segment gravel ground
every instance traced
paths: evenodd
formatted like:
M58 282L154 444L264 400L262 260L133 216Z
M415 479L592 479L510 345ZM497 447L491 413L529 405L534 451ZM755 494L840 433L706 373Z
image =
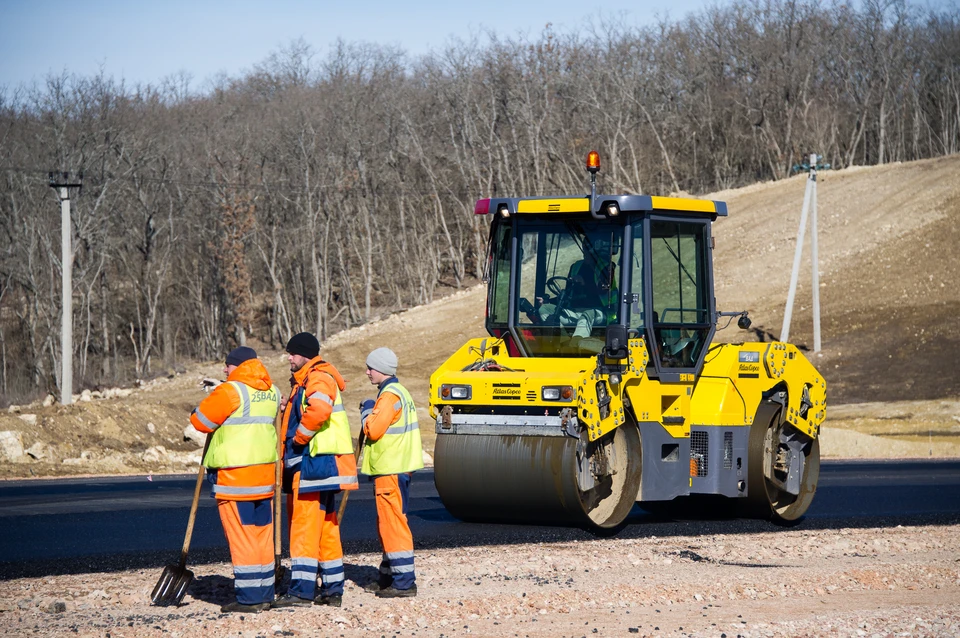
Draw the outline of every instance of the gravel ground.
M231 569L227 562L195 566L196 578L181 608L152 608L148 599L161 569L0 581L0 634L14 636L306 636L702 636L716 638L822 636L960 636L960 524L937 526L823 530L794 529L742 534L599 539L587 541L484 546L423 551L417 554L419 597L412 599L382 601L359 587L374 578L379 554L347 554L347 583L343 608L276 609L259 614L220 615L218 606L232 599Z

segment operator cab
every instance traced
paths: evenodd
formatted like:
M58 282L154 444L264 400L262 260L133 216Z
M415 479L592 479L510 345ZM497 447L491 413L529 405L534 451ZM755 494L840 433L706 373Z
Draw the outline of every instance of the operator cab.
M479 200L475 212L493 215L485 280L489 281L486 328L492 336L504 339L512 356L543 357L581 357L596 355L603 351L608 325L624 325L630 338L644 337L654 369L663 381L698 372L715 328L710 222L727 211L724 202L631 195L602 197L592 193L587 197L553 197Z

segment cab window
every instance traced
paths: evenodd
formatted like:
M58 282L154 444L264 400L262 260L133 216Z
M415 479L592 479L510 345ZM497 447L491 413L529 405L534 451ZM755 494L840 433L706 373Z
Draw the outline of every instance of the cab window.
M650 225L651 231L650 243L653 319L653 328L660 368L691 368L696 365L710 332L708 264L708 228L706 223L653 220Z
M492 231L491 236L490 258L487 266L489 270L488 275L490 279L488 290L488 317L487 322L489 331L494 325L501 328L507 326L509 315L510 259L512 229L508 223L497 225Z
M643 283L643 236L641 223L635 223L632 228L633 235L632 240L631 260L629 265L630 273L630 287L627 299L627 313L626 322L629 328L638 330L642 334L644 326L643 305L644 294Z

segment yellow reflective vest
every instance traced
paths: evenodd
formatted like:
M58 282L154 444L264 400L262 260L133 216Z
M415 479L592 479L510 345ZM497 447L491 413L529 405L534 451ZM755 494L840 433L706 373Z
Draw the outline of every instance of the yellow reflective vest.
M363 473L373 476L410 472L424 468L421 438L416 410L412 396L399 382L392 382L380 389L380 394L387 392L395 394L400 398L401 410L398 420L392 424L381 438L375 441L370 441L366 444L362 466Z
M275 385L268 390L257 390L240 382L232 381L228 382L237 392L240 398L240 405L213 433L208 450L203 462L204 467L212 469L239 467L275 462L277 458L277 436L274 422L279 406L279 393Z
M311 456L316 456L324 454L354 454L353 443L347 416L339 389L337 389L331 416L327 420L310 440L309 449ZM305 411L307 399L305 391L304 393L301 414Z

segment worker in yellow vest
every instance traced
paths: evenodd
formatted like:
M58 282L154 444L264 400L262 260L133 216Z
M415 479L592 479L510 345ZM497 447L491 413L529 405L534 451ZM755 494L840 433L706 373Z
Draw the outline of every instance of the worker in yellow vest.
M234 570L236 601L222 606L221 612L257 613L270 608L275 593L272 499L274 495L274 475L277 458L277 436L274 424L281 396L254 350L248 347L238 347L230 352L225 359L226 382L217 386L191 414L190 421L197 430L209 434L211 439L202 463L207 470L230 551Z
M308 606L314 604L341 607L344 586L343 554L335 498L339 491L358 489L356 460L349 426L341 395L347 383L337 369L319 355L319 343L314 335L304 332L293 336L286 346L292 377L292 390L284 409L281 430L285 442L283 491L289 494L287 508L290 524L291 581L289 591L275 600L274 607ZM318 573L321 587L318 596L316 590Z
M378 530L383 550L378 580L364 587L382 598L413 597L417 592L414 565L414 551L413 538L406 516L412 472L423 467L423 455L416 408L409 392L396 378L398 359L392 349L380 347L371 352L366 359L366 374L371 383L379 389L377 400L368 399L361 403L361 419L367 442L363 456L362 471L374 479Z

